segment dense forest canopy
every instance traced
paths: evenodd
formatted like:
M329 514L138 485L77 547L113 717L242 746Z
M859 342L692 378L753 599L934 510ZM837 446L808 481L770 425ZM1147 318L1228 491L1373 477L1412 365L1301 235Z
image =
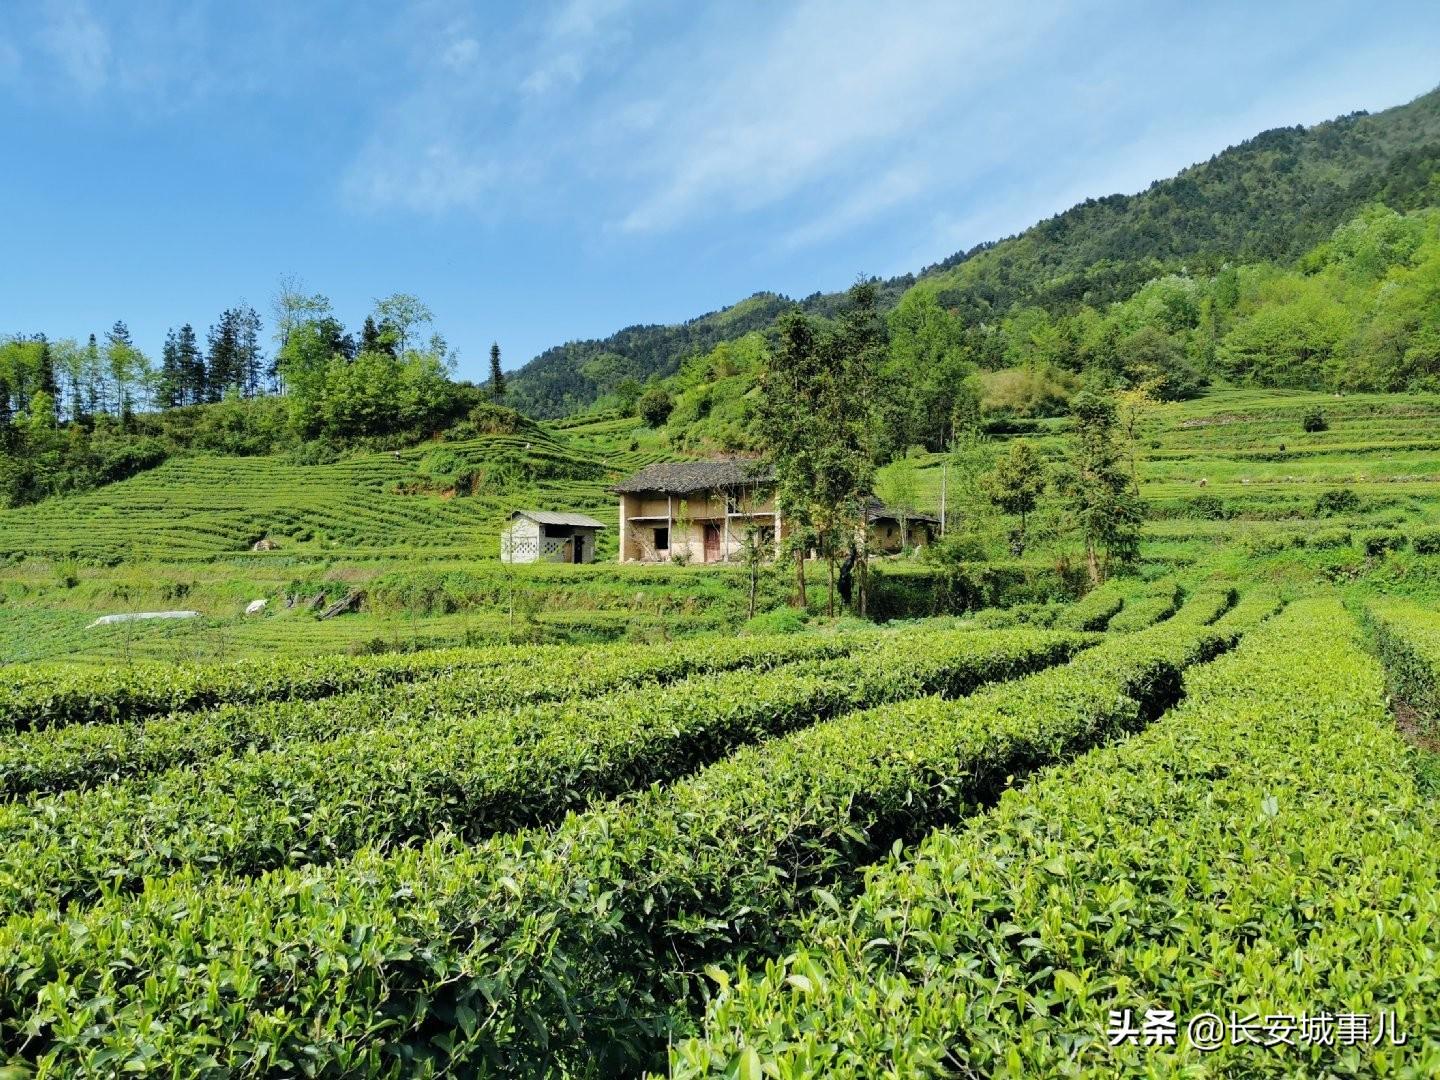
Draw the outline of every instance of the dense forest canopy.
M1183 399L1212 384L1336 391L1440 391L1440 208L1426 208L1403 213L1377 202L1364 207L1296 261L1225 265L1211 273L1171 272L1152 277L1124 299L1098 306L1082 304L1056 315L1039 305L1020 306L989 322L969 323L944 303L945 286L928 277L911 286L888 313L874 399L880 458L891 461L916 447L935 452L951 444L956 428L1065 414L1082 385L1142 390L1152 398ZM757 389L778 346L772 334L754 331L683 361L677 374L653 383L639 400L612 393L600 405L638 410L678 451L753 450L763 445ZM654 398L664 398L664 410L641 407ZM832 321L814 319L818 330Z
M1263 262L1288 265L1366 205L1379 202L1399 212L1440 203L1440 90L1405 105L1373 115L1357 113L1308 128L1294 127L1267 131L1138 194L1091 199L1012 238L981 245L911 275L879 283L881 305L892 308L911 284L933 284L939 303L970 327L1000 319L1023 307L1041 308L1051 318L1127 298L1152 279L1170 272L1208 275L1227 265ZM736 305L680 325L630 327L607 339L566 343L546 351L511 377L512 403L538 417L565 415L636 383L674 374L686 360L753 331L772 332L777 317L792 304L776 294L760 293ZM807 313L832 319L843 295L817 293L798 302Z

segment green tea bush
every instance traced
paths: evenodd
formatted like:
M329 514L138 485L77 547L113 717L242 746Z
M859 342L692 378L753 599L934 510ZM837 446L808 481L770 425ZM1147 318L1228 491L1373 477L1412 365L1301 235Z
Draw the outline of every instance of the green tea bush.
M1170 584L1147 595L1143 595L1127 601L1123 609L1109 621L1107 629L1113 632L1129 633L1144 629L1173 615L1179 607L1183 597L1183 591L1178 585Z
M140 894L103 896L89 909L19 913L0 926L0 1031L22 1060L62 1075L92 1072L141 1052L176 1075L302 1072L341 1075L582 1072L622 1076L655 1064L704 981L705 964L774 942L780 927L903 837L915 837L997 795L1014 777L1143 725L1175 697L1181 670L1226 648L1242 630L1245 603L1211 629L1202 624L1222 606L1217 596L1157 628L1083 653L1075 663L955 702L927 699L856 713L747 749L682 781L566 819L552 832L528 832L467 846L442 838L416 850L383 855L370 848L337 867L278 871L250 881L205 881L192 871L150 881Z
M1318 516L1333 516L1353 513L1359 510L1361 503L1360 497L1354 490L1346 487L1328 489L1316 497L1314 504L1314 513Z
M1064 629L1081 630L1103 630L1115 615L1124 607L1125 593L1116 582L1108 582L1089 592L1057 617L1056 626Z
M795 634L805 629L806 624L804 614L792 608L785 607L758 614L749 620L741 627L741 633L745 635L770 634Z
M1440 528L1424 528L1413 530L1410 534L1410 544L1413 551L1420 555L1429 555L1440 554Z
M599 798L672 779L748 741L882 702L936 693L951 694L1061 661L1085 643L1077 636L1013 630L986 637L963 631L921 642L897 636L851 656L768 672L749 670L692 678L660 690L648 687L581 704L572 700L526 709L483 711L483 695L440 692L439 709L402 713L389 725L311 741L290 738L269 751L220 756L197 767L66 794L25 807L0 808L0 832L9 846L0 856L0 909L14 910L49 896L87 902L101 891L191 866L220 868L239 876L283 866L330 861L365 846L389 847L423 840L446 828L468 839L544 822Z
M780 959L716 973L704 1038L680 1044L670 1058L672 1076L873 1077L878 1061L895 1076L1432 1076L1440 1069L1440 982L1434 931L1440 916L1440 829L1386 708L1382 675L1338 602L1303 602L1215 664L1186 674L1187 701L1149 730L1008 794L994 811L959 829L942 831L875 868L854 905L817 905L800 930L804 945ZM1214 1050L1200 1050L1185 1037L1187 1017L1376 1012L1392 1008L1407 1045L1225 1040ZM1174 1009L1180 1026L1175 1045L1110 1044L1111 1010Z
M1305 546L1314 549L1327 549L1349 547L1353 542L1350 530L1343 528L1327 528L1316 530L1308 534L1300 534Z
M661 649L625 646L580 649L552 646L501 646L364 660L309 663L304 669L314 681L290 683L322 699L309 701L302 692L281 700L248 700L215 709L152 717L145 722L73 724L61 730L30 730L0 744L0 792L11 795L88 787L126 777L139 777L233 753L251 753L373 730L411 726L427 718L438 725L449 718L596 695L642 686L648 691L683 678L744 668L755 673L786 662L838 658L879 637L835 635L687 641ZM222 670L230 677L253 668L239 666ZM367 680L352 679L356 671L369 676ZM277 674L261 667L258 676Z
M1360 542L1364 553L1370 557L1379 557L1388 552L1397 551L1404 547L1407 539L1404 533L1397 530L1375 530L1361 535Z
M1188 500L1186 506L1187 516L1205 520L1227 520L1232 516L1232 512L1224 500L1217 496L1209 493L1203 493Z
M1364 609L1364 621L1387 672L1390 687L1396 696L1419 714L1423 728L1432 735L1440 735L1440 614L1414 603L1389 599L1372 602Z

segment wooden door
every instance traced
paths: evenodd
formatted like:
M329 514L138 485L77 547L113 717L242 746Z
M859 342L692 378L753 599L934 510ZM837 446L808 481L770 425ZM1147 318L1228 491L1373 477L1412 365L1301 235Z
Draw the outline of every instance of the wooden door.
M705 524L704 529L703 545L704 549L704 562L708 563L719 561L720 555L720 526L713 524Z

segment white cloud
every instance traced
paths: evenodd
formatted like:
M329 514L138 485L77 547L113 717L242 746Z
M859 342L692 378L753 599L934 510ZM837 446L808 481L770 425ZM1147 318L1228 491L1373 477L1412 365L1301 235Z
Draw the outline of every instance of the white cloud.
M847 196L825 210L822 214L791 230L781 238L781 247L788 249L805 247L834 237L872 220L885 211L903 204L929 188L935 180L932 170L922 162L916 161L893 167L870 180L864 180Z
M538 97L576 86L583 81L596 57L617 48L624 39L623 27L616 26L617 18L629 11L629 0L567 0L546 22L535 52L534 67L521 79L520 88L527 96Z
M480 55L480 44L475 38L466 36L456 39L441 53L441 62L447 67L457 71L462 71L470 67Z
M494 163L479 158L470 150L457 147L442 137L419 146L390 149L373 143L345 180L345 194L352 203L366 207L397 206L423 213L440 213L457 208L475 208L495 193L502 173Z
M621 220L622 229L638 232L663 230L709 212L749 212L849 168L884 169L884 148L924 135L927 126L951 126L944 113L988 71L1005 62L1051 24L1056 15L1034 7L1022 15L1000 7L971 8L947 2L912 4L899 8L852 2L841 5L810 0L752 42L743 43L739 64L732 57L689 80L690 99L679 102L639 161L649 186Z
M105 29L95 17L84 0L48 0L44 9L44 22L39 35L41 43L73 86L85 94L95 94L105 87L109 76L111 49L109 37Z

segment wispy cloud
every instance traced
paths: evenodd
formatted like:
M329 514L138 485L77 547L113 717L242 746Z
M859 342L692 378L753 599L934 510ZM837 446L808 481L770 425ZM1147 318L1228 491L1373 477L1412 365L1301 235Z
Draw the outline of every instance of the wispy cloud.
M542 96L555 91L571 89L583 81L596 57L617 50L625 39L625 28L619 18L631 8L630 0L566 0L545 23L542 35L534 51L535 61L530 71L521 79L520 88L528 96Z
M689 82L694 91L674 107L652 141L641 149L640 166L648 176L648 187L620 223L625 230L641 232L671 228L698 215L751 211L858 166L861 175L887 171L886 155L932 127L953 127L945 115L960 94L1050 26L1056 11L1032 5L1023 14L997 5L980 8L944 2L911 4L899 9L858 2L838 4L813 1L799 6L757 40L745 42L747 60L738 64L711 57L709 70ZM858 206L853 196L843 195L852 217Z
M44 22L38 36L41 45L73 87L88 95L98 94L106 85L110 75L111 46L108 33L84 0L47 0L44 10Z
M480 45L465 13L413 28L419 57L441 56L442 64L418 64L410 91L383 111L342 181L347 201L358 207L443 213L466 207L509 210L549 199L551 210L581 214L594 226L640 237L688 228L716 215L757 214L804 192L803 224L791 228L779 242L793 248L822 241L920 195L940 181L930 142L956 127L955 101L1050 30L1063 9L1058 3L1030 5L1023 14L996 6L924 0L896 10L854 0L810 0L788 9L716 8L642 37L631 31L664 16L639 0L569 0L536 23ZM518 173L543 181L522 192L510 182ZM584 179L583 208L571 196Z
M785 233L781 240L781 247L788 249L802 248L832 238L873 220L885 211L904 203L931 187L935 180L934 172L922 162L914 161L903 165L898 165L867 181L863 181L848 194L816 216Z

